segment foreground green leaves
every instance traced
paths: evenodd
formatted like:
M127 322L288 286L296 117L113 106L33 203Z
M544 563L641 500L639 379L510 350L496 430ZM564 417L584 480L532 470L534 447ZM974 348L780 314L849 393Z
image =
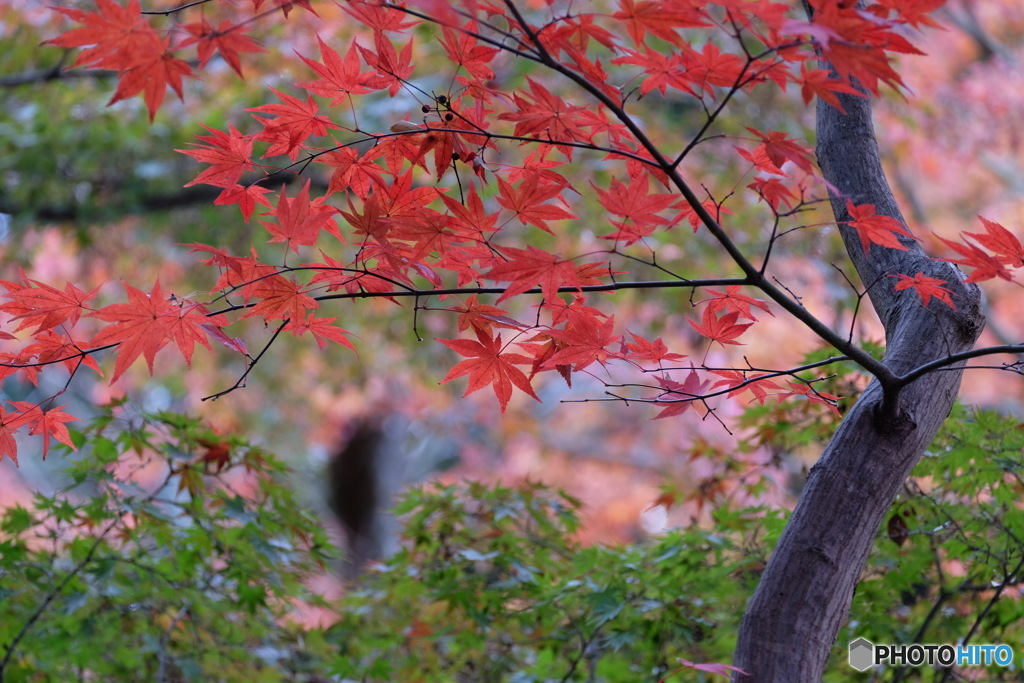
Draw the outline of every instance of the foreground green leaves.
M284 466L274 457L237 439L219 436L189 418L167 414L145 416L125 425L110 414L96 421L89 432L74 435L85 456L70 467L71 486L52 495L37 494L31 508L9 507L0 522L0 680L50 681L280 680L279 661L285 658L293 671L301 670L301 628L286 621L294 600L308 597L301 580L326 559L324 534L313 518L300 509L283 483Z
M271 455L235 437L218 435L190 418L171 414L141 415L127 421L112 407L85 432L71 432L79 449L68 471L70 486L52 495L37 495L31 507L11 506L0 519L0 681L110 680L115 681L618 681L711 680L706 673L682 668L679 661L729 663L741 613L788 515L784 512L719 504L707 524L693 523L643 543L621 547L583 546L575 540L580 502L533 482L513 488L476 483L411 490L398 505L406 524L401 552L369 573L329 610L336 620L328 629L301 626L298 605L326 605L306 588L306 579L324 570L333 555L318 524L288 493L286 468ZM1019 588L1024 557L1024 516L1017 501L1024 486L1024 424L996 413L956 411L910 479L882 529L825 679L848 680L856 674L846 664L846 642L860 636L877 643L1021 643L1024 613ZM917 672L893 670L860 675L865 680L897 680ZM990 680L1009 680L1013 670L976 670ZM776 415L778 435L795 435L783 415Z
M345 614L330 632L342 649L336 673L356 679L371 671L372 680L489 681L605 680L616 681L658 680L679 668L675 658L684 655L695 662L730 655L738 616L756 578L757 559L782 525L782 515L752 509L718 515L714 532L694 527L670 532L651 545L612 548L601 546L581 547L573 541L578 502L534 484L512 489L472 484L410 493L401 508L408 513L408 546L362 589L347 596Z

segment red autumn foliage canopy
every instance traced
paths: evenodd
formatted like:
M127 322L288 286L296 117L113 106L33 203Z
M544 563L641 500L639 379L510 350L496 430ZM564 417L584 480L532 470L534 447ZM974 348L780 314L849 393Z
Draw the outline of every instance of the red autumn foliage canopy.
M155 284L125 287L127 302L92 308L93 292L29 281L2 283L8 292L1 308L27 340L1 357L4 376L20 374L32 382L45 365L99 369L92 355L109 348L116 354L111 382L142 356L152 372L158 352L171 347L189 363L197 344L210 350L213 340L255 363L244 343L224 330L250 317L279 332L352 347L346 330L318 312L323 304L370 297L443 301L463 337L438 340L462 357L443 381L468 375L468 393L490 386L504 411L516 389L535 399L536 376L555 369L564 379L615 363L656 375L632 401L653 403L663 419L696 407L710 411L708 399L720 393L759 401L800 396L835 409L835 396L818 392L799 368L776 371L669 365L687 356L624 328L589 298L594 293L630 288L706 290L700 319L689 319L693 330L710 342L736 346L757 320L754 309L808 323L811 315L768 276L734 240L725 198L698 197L683 176L681 165L696 146L721 135L711 133L719 113L735 96L762 88L799 88L806 104L815 96L838 107L837 94L878 95L880 85L902 86L891 62L893 53L915 53L904 29L929 24L930 0L868 3L815 0L810 21L787 4L768 0L619 0L607 3L409 0L403 3L360 0L339 4L361 31L348 45L317 37L319 55L299 55L308 72L224 131L212 128L184 153L203 165L188 183L221 188L216 204L237 204L245 221L261 206L266 241L285 243L285 260L275 264L214 245L191 245L218 274L210 297L179 298ZM47 45L81 49L71 67L114 70L119 80L110 102L141 95L152 120L169 89L182 98L182 84L219 55L241 78L246 55L263 50L252 34L294 12L315 12L309 1L255 0L248 4L187 3L170 11L145 13L138 1L98 0L93 11L57 8L76 25ZM780 221L812 203L808 189L824 192L808 147L785 132L751 128L731 146L753 178L743 190ZM635 261L657 268L656 258L640 256L652 238L685 222L718 245L738 269L739 276L648 281L621 277ZM1001 225L982 219L986 231L947 245L959 256L948 260L974 268L970 281L1012 276L1024 263L1022 244ZM670 145L653 141L632 111L640 96L687 98L706 111L707 124L691 141ZM17 459L12 435L21 428L68 443L65 414L50 399L38 403L10 402L0 409L0 455ZM879 249L900 249L912 235L904 224L850 198L847 230L854 230L869 256ZM575 198L589 194L609 213L608 224L594 232L609 245L603 253L576 253L564 238L580 214ZM400 95L416 98L420 109L381 130L354 116L363 98ZM449 61L454 86L445 94L429 93L416 84L419 49L439 48ZM941 280L918 274L893 273L890 287L913 290L922 304L956 305ZM616 171L610 182L575 183L558 168L586 151ZM517 88L496 76L507 57L535 66ZM305 180L296 194L284 182L314 164L331 172L325 188ZM529 323L504 305L528 297L538 310ZM824 342L843 349L849 340L819 324L810 326ZM815 49L833 62L835 73L818 68ZM309 260L288 266L287 251ZM498 154L521 148L520 159ZM689 229L673 238L685 244Z

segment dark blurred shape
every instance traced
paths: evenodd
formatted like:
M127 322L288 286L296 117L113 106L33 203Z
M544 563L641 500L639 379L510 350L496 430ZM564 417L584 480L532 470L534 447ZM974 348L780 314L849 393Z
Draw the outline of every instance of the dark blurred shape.
M389 455L384 447L386 441L381 421L364 418L359 420L344 445L329 462L328 469L329 504L343 526L347 543L347 554L343 573L350 578L356 576L367 562L382 558L384 554L384 542L381 518L390 502L385 500L387 469Z
M355 420L345 429L349 434L328 464L327 474L328 503L343 527L346 543L346 556L341 570L346 578L355 578L370 562L386 559L398 549L398 524L391 512L395 496L403 486L420 481L439 471L453 466L459 460L459 444L450 437L438 434L421 422L411 421L395 412L382 417L362 417Z

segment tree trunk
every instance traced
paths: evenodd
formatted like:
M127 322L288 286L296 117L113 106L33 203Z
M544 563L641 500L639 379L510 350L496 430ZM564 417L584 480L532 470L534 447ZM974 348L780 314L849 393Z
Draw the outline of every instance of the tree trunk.
M734 680L789 683L819 681L839 630L847 616L854 592L880 524L900 487L948 414L958 393L963 368L956 366L926 375L901 388L872 382L844 419L818 463L812 468L801 498L771 558L742 621L734 664L749 673ZM933 262L912 240L903 240L908 252L873 245L867 258L855 231L841 227L848 252L885 328L887 349L884 363L899 376L921 364L972 348L984 325L978 288L963 282L963 274L951 264ZM903 219L881 167L872 125L870 99L844 95L839 97L846 115L819 100L817 120L817 157L825 179L835 188L830 197L837 222L848 220L845 201L875 205L877 213ZM919 272L944 279L954 293L955 311L934 299L928 307L922 306L914 291L894 292L891 273L914 275Z

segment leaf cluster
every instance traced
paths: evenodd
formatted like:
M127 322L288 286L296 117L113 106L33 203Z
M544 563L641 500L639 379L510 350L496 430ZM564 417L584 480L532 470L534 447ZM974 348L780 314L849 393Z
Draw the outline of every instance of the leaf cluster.
M73 484L53 494L38 493L30 506L8 507L0 521L0 680L63 681L88 679L127 681L283 681L281 661L294 673L304 669L301 626L286 622L295 601L309 597L302 581L327 559L325 534L285 487L285 468L276 458L236 437L219 436L192 418L170 414L147 415L125 426L109 408L87 431L72 431L82 455L67 470Z

